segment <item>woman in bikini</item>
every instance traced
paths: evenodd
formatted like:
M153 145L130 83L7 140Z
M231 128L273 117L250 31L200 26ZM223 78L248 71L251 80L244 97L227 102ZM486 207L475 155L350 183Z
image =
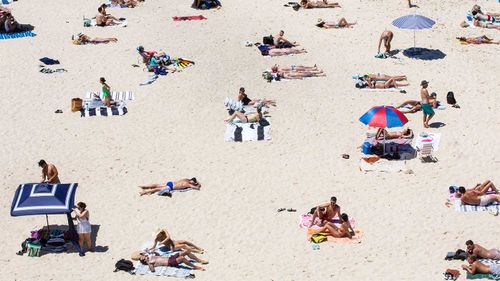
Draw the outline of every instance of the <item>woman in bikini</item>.
M338 22L339 23L336 23L332 21L326 22L328 21L323 21L322 19L318 19L318 24L315 25L322 28L352 28L355 24L356 26L357 22L349 23L346 19L342 17Z
M105 43L114 42L116 43L118 41L117 38L91 38L88 36L82 33L79 33L77 37L78 37L74 42L76 45L91 44Z
M326 0L318 1L305 0L301 0L300 4L304 9L321 8L338 8L342 7L336 2L334 3L330 3Z
M411 129L407 128L400 131L393 132L389 132L383 128L379 128L376 133L375 138L376 140L383 139L389 140L390 139L410 139L414 137L413 131Z
M461 37L457 37L457 39L461 42L467 43L470 44L500 44L500 41L493 41L493 39L486 37L488 36L483 35L483 36L471 38Z
M258 108L256 113L251 113L247 115L241 112L237 111L236 111L224 120L226 122L232 122L235 118L239 119L241 123L255 123L260 121L263 117L261 109L262 108Z
M327 76L324 72L315 65L311 67L299 65L300 66L293 66L290 68L281 68L277 65L275 65L271 68L272 74L280 78L289 79L300 79L308 77L316 77Z
M187 250L194 253L203 254L205 250L197 246L191 242L186 240L173 240L170 235L167 229L158 229L155 233L154 237L155 237L154 243L151 248L144 250L147 252L155 250L158 244L163 245L169 251L176 251Z
M396 80L392 78L386 81L382 81L372 80L373 79L363 77L361 80L364 82L364 87L360 84L356 84L357 89L358 88L365 88L365 87L373 89L380 89L397 88L410 85L407 83L400 83L396 82Z
M344 213L342 214L341 215L341 223L340 227L337 227L334 223L328 222L326 222L325 226L314 231L316 233L323 233L330 236L337 238L352 238L355 234L355 233L352 227L349 222L348 215Z

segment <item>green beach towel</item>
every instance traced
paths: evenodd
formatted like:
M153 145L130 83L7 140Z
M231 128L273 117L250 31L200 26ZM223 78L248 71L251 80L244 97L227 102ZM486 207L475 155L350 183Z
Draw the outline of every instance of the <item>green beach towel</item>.
M494 276L491 274L479 274L481 273L476 274L472 274L468 272L467 271L467 275L466 279L483 279L496 280L500 280L500 276Z

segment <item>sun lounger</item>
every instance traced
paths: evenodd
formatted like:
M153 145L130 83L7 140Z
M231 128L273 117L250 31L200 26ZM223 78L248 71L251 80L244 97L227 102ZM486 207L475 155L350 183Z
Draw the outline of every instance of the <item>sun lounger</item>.
M422 134L418 134L416 137L416 141L415 146L417 149L422 149L425 143L426 144L432 144L433 150L434 152L438 151L440 142L441 134L442 133L427 133L426 137L421 135Z
M111 100L116 101L130 101L135 100L135 96L133 92L131 91L113 91L111 94ZM94 94L98 96L102 99L104 98L102 94L102 92L86 92L85 97L85 99L94 99Z
M224 140L227 142L231 142L254 141L271 140L271 136L269 135L270 125L264 127L256 123L231 123L226 125L227 127L224 136ZM268 117L265 119L269 121Z
M33 32L31 31L27 31L25 32L7 33L0 33L0 40L5 39L12 39L28 37L33 37L37 35Z
M83 109L79 112L81 112L81 117L104 116L118 116L125 115L128 111L126 107L124 106L120 106L118 107L114 106L112 107L107 107L93 108Z

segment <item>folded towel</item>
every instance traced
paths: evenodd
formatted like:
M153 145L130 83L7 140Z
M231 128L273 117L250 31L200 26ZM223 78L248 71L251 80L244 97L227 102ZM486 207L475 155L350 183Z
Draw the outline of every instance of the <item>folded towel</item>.
M26 32L8 33L0 33L0 40L5 39L13 39L27 37L33 37L37 35L34 32L30 31L26 31Z
M116 101L130 101L135 100L135 96L133 92L131 91L113 91L111 94L111 100ZM85 97L85 99L92 99L94 98L94 94L100 97L101 100L104 99L102 92L86 92Z
M361 240L364 234L362 230L357 229L356 231L355 229L355 235L351 238L335 238L331 236L327 236L327 241L325 241L329 243L342 244L356 244L361 243ZM315 229L308 229L307 232L307 240L310 241L311 237L316 231Z
M231 123L227 125L227 127L224 136L224 140L227 142L257 141L267 140L271 140L271 136L269 135L269 131L271 126L267 126L263 127L256 123Z
M83 109L81 111L81 117L102 116L120 116L126 114L128 111L126 107L103 107L99 108L95 108Z

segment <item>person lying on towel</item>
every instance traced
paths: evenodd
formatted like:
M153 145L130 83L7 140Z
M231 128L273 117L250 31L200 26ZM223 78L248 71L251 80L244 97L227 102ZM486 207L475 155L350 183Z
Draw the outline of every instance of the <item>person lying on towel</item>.
M330 200L330 202L319 205L315 208L312 219L310 227L311 227L316 224L315 223L316 218L320 218L319 226L324 226L325 222L333 222L334 217L340 218L341 213L340 212L340 206L336 204L337 200L336 196L332 196Z
M477 274L485 274L500 275L500 264L492 264L488 265L484 264L477 260L478 257L475 255L470 255L468 258L468 263L470 264L464 264L462 265L462 269L474 275Z
M148 265L151 272L155 272L155 267L163 266L174 267L179 268L181 263L182 263L196 270L200 270L205 271L205 268L193 264L190 260L186 259L186 256L193 260L202 264L208 264L208 261L203 260L199 258L193 254L189 251L182 251L184 252L177 253L171 256L167 257L159 256L159 254L155 253L149 256L143 255L140 256L140 262L144 265Z
M349 222L348 214L342 213L340 217L341 219L341 224L339 228L335 224L330 222L326 222L325 226L314 231L316 233L323 233L323 234L337 238L349 238L351 239L355 234L355 233Z
M224 119L224 121L229 123L233 121L236 117L237 118L239 119L241 123L256 123L263 119L263 116L261 108L257 108L257 112L255 113L251 113L246 115L243 113L238 111L234 111L230 116Z
M301 79L311 77L318 77L327 76L324 72L315 65L311 67L299 65L297 66L292 65L290 68L281 68L277 65L274 65L271 69L272 75L280 79L282 78L287 79Z
M404 102L400 105L396 107L399 108L403 108L409 105L411 108L407 111L402 113L414 113L421 110L422 109L421 104L421 102L416 100L408 100ZM439 104L437 100L437 94L433 92L430 96L429 103L433 108L438 108Z
M408 83L402 83L398 82L392 78L386 81L373 80L368 77L361 77L355 85L355 87L361 89L361 88L380 89L397 88L407 86L410 84Z
M126 7L133 8L137 6L138 5L138 1L144 2L144 0L111 0L111 4L114 5L122 5Z
M482 35L484 36L470 38L462 37L455 37L461 42L459 43L468 44L500 44L500 41L493 41L493 39L486 37L488 36Z
M493 203L500 203L500 195L498 190L495 186L490 180L486 180L483 184L477 184L476 187L466 190L465 187L461 186L458 188L458 192L456 194L457 197L460 198L462 203L465 204L480 206L486 206ZM488 191L491 191L488 195Z
M259 44L258 42L256 45L259 50L263 56L281 56L295 54L307 53L307 51L303 48L299 47L295 47L279 48L274 46Z
M409 128L404 129L400 131L393 132L389 132L383 128L379 128L376 133L375 138L377 140L386 139L384 140L397 139L411 139L415 136L414 135L413 131Z
M488 250L480 245L479 244L475 244L472 240L468 240L467 242L466 240L466 245L467 253L470 255L475 255L479 257L480 258L487 259L500 260L500 249L496 248L491 248L493 249Z
M154 184L139 186L142 190L140 193L141 196L146 195L150 195L158 192L158 196L166 196L171 197L172 191L177 190L182 190L191 189L200 190L201 185L194 176L193 178L189 179L186 178L175 181L169 181L165 184Z
M110 42L114 42L115 43L118 41L117 38L92 38L87 35L83 34L84 33L80 33L77 35L77 39L73 39L73 43L76 45L93 44L105 43L106 44Z
M305 8L303 9L322 8L338 8L342 7L336 2L334 3L330 3L326 0L320 0L316 1L310 0L301 0L300 3L301 7Z
M407 80L407 76L405 75L389 75L378 73L376 74L370 73L366 74L360 75L362 74L353 75L354 80L355 79L368 78L372 80L383 81L387 81L391 79L395 80L396 81L400 81Z
M352 28L355 24L356 26L357 22L349 23L343 16L338 22L330 21L325 21L321 19L318 19L318 23L315 25L321 28L327 28L325 29L334 28Z

